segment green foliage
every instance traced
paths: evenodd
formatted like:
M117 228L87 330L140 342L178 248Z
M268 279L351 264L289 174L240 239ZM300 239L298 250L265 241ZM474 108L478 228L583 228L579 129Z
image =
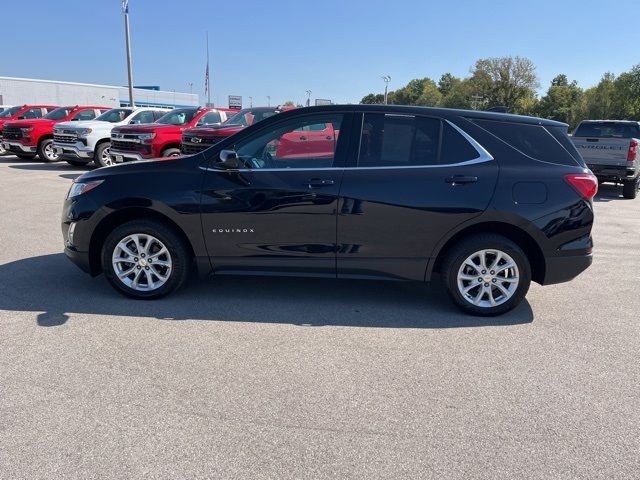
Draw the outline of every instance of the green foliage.
M574 80L570 81L566 74L558 74L551 82L545 94L539 99L536 93L539 83L533 62L526 57L507 57L479 59L470 70L470 77L460 79L450 73L443 74L437 82L427 77L410 80L404 87L389 93L388 104L431 106L466 109L487 109L498 106L506 106L512 113L538 116L568 123L572 129L583 119L617 119L640 120L640 64L616 77L613 73L605 73L597 85L584 90ZM362 98L361 103L384 104L384 95L380 93L371 93Z

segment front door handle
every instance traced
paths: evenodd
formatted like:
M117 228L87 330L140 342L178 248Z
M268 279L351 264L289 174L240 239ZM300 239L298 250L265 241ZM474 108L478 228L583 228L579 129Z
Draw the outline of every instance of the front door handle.
M453 185L462 184L474 183L478 181L478 177L476 176L455 175L449 177L445 179L445 182Z
M312 178L308 180L307 185L310 188L318 188L335 185L334 184L334 180L328 179L327 179Z

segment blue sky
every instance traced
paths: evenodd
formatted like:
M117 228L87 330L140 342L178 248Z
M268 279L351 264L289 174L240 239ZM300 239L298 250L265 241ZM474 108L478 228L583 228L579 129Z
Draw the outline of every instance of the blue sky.
M412 78L428 76L437 80L444 71L465 77L477 58L518 54L532 59L544 90L555 74L564 73L584 87L594 85L605 71L619 73L640 62L638 26L632 21L640 16L640 0L597 1L593 0L482 0L411 0L324 0L316 2L277 0L130 0L135 84L160 85L164 90L189 91L188 82L193 82L193 90L203 96L205 61L204 43L205 31L209 29L214 102L225 105L228 94L243 95L245 106L252 95L255 104L266 104L268 94L273 104L291 100L302 103L309 88L313 98L327 98L337 102L356 102L366 93L383 90L382 74L392 75L391 88L401 87ZM3 42L1 75L108 84L126 84L126 69L120 0L23 0L2 3Z

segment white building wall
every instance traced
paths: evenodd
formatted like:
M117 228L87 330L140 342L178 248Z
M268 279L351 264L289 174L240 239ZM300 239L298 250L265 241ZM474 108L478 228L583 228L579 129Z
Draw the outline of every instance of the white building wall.
M118 106L129 102L128 88L119 86L100 85L9 77L0 77L0 104L9 105L35 104L68 105L75 105ZM134 89L134 100L141 106L149 105L160 106L196 106L200 103L197 94L139 89Z

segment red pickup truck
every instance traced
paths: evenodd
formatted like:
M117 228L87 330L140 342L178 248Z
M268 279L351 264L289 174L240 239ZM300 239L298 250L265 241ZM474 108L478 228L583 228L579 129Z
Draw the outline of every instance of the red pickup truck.
M0 155L6 154L6 150L2 143L2 131L5 123L16 120L41 118L49 112L58 107L50 105L23 105L21 106L16 106L8 108L0 113Z
M19 120L5 123L3 129L3 146L7 151L16 154L19 158L31 159L38 155L40 159L46 162L53 162L58 160L59 156L53 147L53 133L54 125L61 122L91 120L110 109L110 107L94 106L75 106L57 107L41 118Z
M190 155L195 154L208 148L212 145L232 135L253 124L284 111L296 108L294 107L281 107L259 107L243 109L239 111L222 125L192 128L184 130L182 137L181 152L186 155Z
M111 144L110 153L111 159L115 163L164 157L179 156L182 134L185 129L192 127L208 125L218 125L227 120L231 110L199 107L173 109L154 123L139 125L128 125L116 127L111 131Z

